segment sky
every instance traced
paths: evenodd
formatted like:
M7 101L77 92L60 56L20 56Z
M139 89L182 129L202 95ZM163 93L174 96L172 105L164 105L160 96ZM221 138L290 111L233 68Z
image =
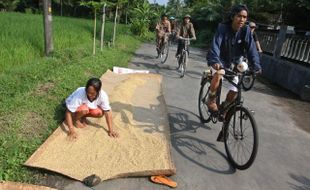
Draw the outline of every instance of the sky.
M166 5L168 1L169 0L155 0L156 2L157 3L161 5ZM154 0L147 0L151 3L154 3Z

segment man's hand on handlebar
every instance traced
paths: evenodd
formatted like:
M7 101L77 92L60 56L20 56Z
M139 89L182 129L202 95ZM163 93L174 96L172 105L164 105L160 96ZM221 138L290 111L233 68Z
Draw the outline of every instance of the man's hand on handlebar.
M218 70L222 69L221 68L221 65L217 63L212 65L213 69Z
M260 70L255 71L256 76L257 75L261 75L262 73L262 69L258 69Z

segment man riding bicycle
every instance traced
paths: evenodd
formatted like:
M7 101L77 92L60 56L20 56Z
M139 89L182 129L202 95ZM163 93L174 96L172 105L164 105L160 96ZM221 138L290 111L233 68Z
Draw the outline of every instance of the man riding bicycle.
M178 45L176 54L176 58L178 58L181 52L185 45L184 39L183 41L182 38L190 38L192 40L196 40L195 30L194 29L193 24L189 21L191 20L191 16L189 15L185 15L183 18L183 20L182 25L178 28L177 32L176 37L178 40Z
M219 86L220 81L223 76L225 72L221 68L230 68L232 63L244 55L250 62L254 64L254 69L259 72L261 72L261 69L259 57L249 26L245 26L245 23L248 17L249 12L247 7L244 5L237 5L232 7L227 21L219 24L217 30L215 34L209 51L207 57L208 65L211 66L211 70L213 75L210 86L210 93L206 103L210 111L214 112L218 111L218 107L216 103L216 93ZM228 91L225 102L220 106L224 107L234 101L236 97L238 90L236 87L229 83ZM234 77L233 81L236 85L238 82L238 77Z
M176 35L178 28L178 24L175 18L176 17L170 16L169 19L171 26L171 34L170 39L171 41L175 41Z
M161 20L156 26L156 49L159 56L161 49L161 45L168 40L168 38L167 40L168 35L166 35L171 33L171 27L169 19L168 21L168 16L164 14L164 15L161 16Z

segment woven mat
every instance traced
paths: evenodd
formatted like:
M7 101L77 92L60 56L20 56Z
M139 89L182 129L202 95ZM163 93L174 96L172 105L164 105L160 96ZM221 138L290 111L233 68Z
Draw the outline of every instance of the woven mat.
M22 183L10 182L0 182L0 190L56 190L56 189L43 186L34 185Z
M109 137L107 133L107 126L104 117L99 119L87 118L89 124L86 128L76 129L78 135L78 139L73 141L68 138L67 133L67 127L64 123L56 129L53 133L25 163L26 166L41 168L53 171L81 181L86 177L96 173L103 180L111 179L117 177L158 175L160 174L171 175L175 173L175 167L172 161L170 150L170 135L166 107L162 91L162 76L154 74L117 74L107 71L101 78L103 84L103 88L108 94L113 112L113 121L115 130L119 133L120 137L116 139Z

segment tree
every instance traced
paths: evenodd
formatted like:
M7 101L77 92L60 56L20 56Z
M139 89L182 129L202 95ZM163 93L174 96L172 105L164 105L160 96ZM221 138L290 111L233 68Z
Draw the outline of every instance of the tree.
M114 1L113 2L113 3L115 6L114 24L113 31L113 35L112 42L113 46L115 45L116 31L117 24L118 12L119 8L123 8L121 7L126 4L129 1L127 0L116 0Z
M82 6L86 6L92 8L94 12L94 25L93 42L93 55L95 55L96 51L96 30L97 10L101 9L106 3L102 1L100 2L91 1L87 2L84 1L80 2L81 7Z
M183 9L184 5L181 0L169 0L167 4L167 6L168 14L178 18L182 17L183 13Z
M7 11L14 11L16 8L19 2L19 0L0 0L0 9L2 6L4 10L5 9Z
M135 34L142 37L145 37L149 29L149 26L152 18L154 17L158 17L158 13L157 15L151 8L150 4L145 0L144 1L144 2L140 4L139 4L131 11L131 15L133 15L131 19L131 23L132 23L131 27L131 31Z

